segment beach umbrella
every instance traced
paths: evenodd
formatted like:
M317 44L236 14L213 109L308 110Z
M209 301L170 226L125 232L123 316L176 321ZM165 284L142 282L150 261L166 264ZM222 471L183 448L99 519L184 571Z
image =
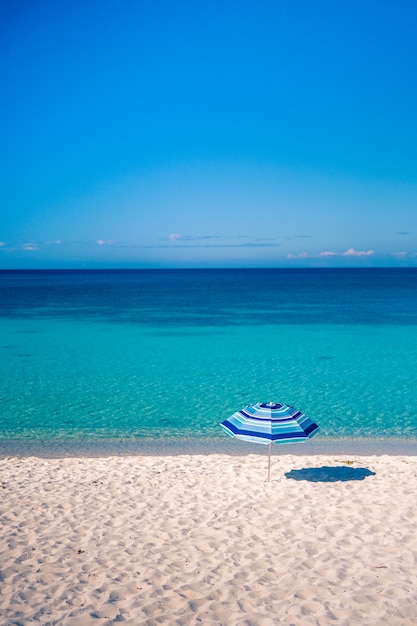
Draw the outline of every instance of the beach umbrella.
M269 445L268 464L268 483L270 479L271 444L282 444L303 442L317 434L319 430L319 426L302 413L291 406L284 404L270 402L266 403L251 404L237 412L222 422L221 425L228 435L232 436L245 441Z

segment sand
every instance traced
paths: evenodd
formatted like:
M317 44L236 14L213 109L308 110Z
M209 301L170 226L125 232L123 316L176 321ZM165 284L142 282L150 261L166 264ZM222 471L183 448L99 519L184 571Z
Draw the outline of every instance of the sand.
M0 624L5 625L100 625L109 624L250 626L295 625L413 625L417 624L417 458L404 456L339 457L332 455L301 456L285 455L273 458L270 484L266 482L266 459L258 454L239 457L212 454L200 455L44 459L11 457L0 459Z

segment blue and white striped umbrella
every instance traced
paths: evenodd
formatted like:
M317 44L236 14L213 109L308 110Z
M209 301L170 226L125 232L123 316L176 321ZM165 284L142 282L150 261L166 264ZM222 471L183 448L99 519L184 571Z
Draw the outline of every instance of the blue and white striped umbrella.
M318 425L299 411L288 405L271 402L250 405L232 415L221 423L222 428L230 435L242 440L256 443L269 444L268 471L268 482L270 477L270 459L272 443L281 444L303 442L317 434L319 430Z

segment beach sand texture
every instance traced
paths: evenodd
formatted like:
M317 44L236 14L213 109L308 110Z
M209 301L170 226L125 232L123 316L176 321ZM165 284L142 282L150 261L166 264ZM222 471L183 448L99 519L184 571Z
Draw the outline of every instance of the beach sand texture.
M103 624L166 625L269 626L276 624L310 625L413 625L417 624L417 457L382 456L357 457L274 455L270 483L266 482L267 458L259 455L234 456L220 455L141 456L96 458L4 458L0 460L0 517L1 521L0 568L0 622L4 625L98 625Z

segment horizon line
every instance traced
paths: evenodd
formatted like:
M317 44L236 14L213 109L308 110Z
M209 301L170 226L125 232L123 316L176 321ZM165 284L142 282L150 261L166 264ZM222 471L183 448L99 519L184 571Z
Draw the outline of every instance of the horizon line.
M205 267L80 267L70 267L18 268L0 268L0 272L97 272L112 271L116 272L133 271L233 271L264 271L262 270L291 271L309 270L316 271L335 271L339 270L348 271L356 271L371 270L375 271L384 270L417 270L416 266L362 266L358 267L350 266L329 266L325 267L309 266L298 267L290 266L264 266L260 267L248 266L237 267L227 266L209 266Z

